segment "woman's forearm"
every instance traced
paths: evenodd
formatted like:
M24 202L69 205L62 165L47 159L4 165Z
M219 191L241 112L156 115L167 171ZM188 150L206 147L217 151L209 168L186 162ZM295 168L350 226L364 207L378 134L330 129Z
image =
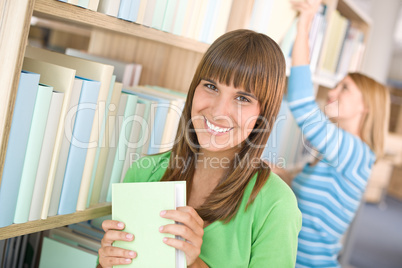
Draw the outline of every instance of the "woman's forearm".
M298 29L292 52L292 66L308 65L310 63L309 48L309 31L310 27L307 22L303 21L299 21Z

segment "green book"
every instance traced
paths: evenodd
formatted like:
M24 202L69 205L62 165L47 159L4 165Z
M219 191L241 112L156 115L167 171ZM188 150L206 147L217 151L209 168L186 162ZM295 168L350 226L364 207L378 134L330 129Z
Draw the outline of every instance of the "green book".
M186 205L186 185L184 180L179 182L149 182L129 183L113 184L112 189L112 219L120 221L125 223L126 227L124 231L134 234L135 239L131 242L123 241L115 241L113 245L117 247L133 250L137 252L138 256L128 265L114 267L147 267L170 268L174 267L178 268L187 267L184 254L183 252L167 245L163 241L163 237L174 237L173 235L165 234L159 232L159 228L164 225L175 223L171 220L160 217L160 212L164 210L173 210L177 207Z
M82 248L76 247L51 239L47 237L44 237L42 247L39 268L53 268L55 267L60 268L83 267L94 267L96 263L97 259L97 252L92 252Z
M28 221L35 181L38 168L42 145L44 141L44 137L48 115L52 97L53 87L44 85L39 85L39 88L35 104L29 136L27 148L25 156L21 179L14 218L14 223L23 223Z

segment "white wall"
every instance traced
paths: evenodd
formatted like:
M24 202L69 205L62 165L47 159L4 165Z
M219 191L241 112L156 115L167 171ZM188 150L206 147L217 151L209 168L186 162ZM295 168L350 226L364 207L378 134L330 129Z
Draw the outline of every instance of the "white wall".
M371 28L365 56L362 67L362 72L372 77L382 83L386 83L390 70L393 55L395 27L402 0L371 0L371 10L370 15L373 21ZM398 62L394 63L398 65Z

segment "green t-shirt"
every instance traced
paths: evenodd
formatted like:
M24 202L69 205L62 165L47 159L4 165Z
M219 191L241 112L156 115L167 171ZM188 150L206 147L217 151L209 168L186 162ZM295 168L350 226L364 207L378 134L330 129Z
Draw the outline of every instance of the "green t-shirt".
M291 189L275 174L271 172L268 180L258 194L254 202L245 210L246 205L253 188L257 176L254 176L246 188L242 201L236 216L227 224L217 221L204 228L203 242L200 257L209 267L218 268L253 267L260 268L265 267L282 268L295 267L298 234L301 228L301 214L298 208L296 199ZM125 176L124 182L137 182L160 181L168 165L170 152L163 154L145 157L134 163Z

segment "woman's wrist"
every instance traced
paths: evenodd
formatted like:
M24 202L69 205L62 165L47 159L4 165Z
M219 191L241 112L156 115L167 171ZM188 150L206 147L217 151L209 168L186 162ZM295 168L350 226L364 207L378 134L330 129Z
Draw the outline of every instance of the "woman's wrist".
M198 257L194 263L186 267L191 268L208 268L210 267Z

